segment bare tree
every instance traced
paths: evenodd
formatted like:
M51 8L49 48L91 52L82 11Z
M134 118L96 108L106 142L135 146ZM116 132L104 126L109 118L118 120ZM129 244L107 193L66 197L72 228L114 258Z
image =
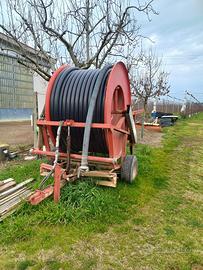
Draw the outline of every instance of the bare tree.
M145 13L149 19L150 14L157 14L152 5L153 0L140 1L120 0L18 0L8 0L2 4L1 2L1 13L0 28L15 41L18 46L19 62L34 70L48 80L51 77L49 73L41 67L40 62L35 60L41 57L51 62L51 56L57 59L57 65L66 62L71 63L78 67L88 68L92 65L100 67L110 59L113 61L119 57L127 57L126 43L131 48L135 47L141 37L140 30L140 26L136 18L138 13ZM22 43L29 45L36 49L36 54L40 57L36 58L30 57Z
M133 66L130 67L131 88L133 92L133 94L137 97L142 101L144 105L144 110L146 114L148 101L150 98L154 98L166 95L170 92L170 86L168 80L169 73L165 72L162 68L162 59L160 60L154 52L150 49L148 53L141 55L140 63L133 69Z

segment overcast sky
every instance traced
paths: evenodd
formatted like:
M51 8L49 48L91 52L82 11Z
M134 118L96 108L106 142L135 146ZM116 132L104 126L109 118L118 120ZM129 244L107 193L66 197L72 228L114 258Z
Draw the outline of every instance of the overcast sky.
M166 72L170 72L171 95L180 98L184 98L184 91L187 90L191 92L199 100L203 102L203 0L154 0L153 6L160 14L151 16L151 22L147 21L145 16L140 13L139 15L138 22L142 24L141 34L150 37L154 42L153 44L145 39L145 46L153 46L160 58L162 56ZM1 0L4 5L5 1ZM134 0L131 1L132 4Z
M184 91L188 90L196 96L200 100L203 102L203 0L154 0L154 7L159 12L158 16L154 15L151 22L143 21L142 24L142 33L151 38L154 42L153 46L160 57L163 56L163 61L165 64L166 71L170 72L171 94L180 98L184 98ZM149 45L149 42L145 41L145 46Z

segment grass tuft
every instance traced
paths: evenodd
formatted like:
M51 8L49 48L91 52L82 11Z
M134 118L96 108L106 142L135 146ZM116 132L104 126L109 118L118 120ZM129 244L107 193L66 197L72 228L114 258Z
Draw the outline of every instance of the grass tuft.
M190 119L179 121L176 126L165 129L163 147L155 148L144 145L136 145L136 155L138 159L139 174L134 183L129 185L120 181L116 189L96 186L93 181L89 179L66 185L62 190L60 203L55 204L52 197L34 207L26 203L13 215L0 224L0 237L1 245L8 255L0 254L0 265L3 265L2 269L12 269L14 259L9 257L10 254L25 254L27 259L18 263L18 269L99 269L103 264L105 269L186 269L191 269L195 265L199 265L203 263L200 255L201 247L199 236L202 225L200 192L201 188L200 174L203 161L203 149L199 146L203 136L202 131L203 113ZM0 179L12 177L19 182L34 176L39 184L39 169L40 161L32 161L10 167L0 172ZM46 259L42 261L38 257L42 252L46 253ZM27 265L34 260L35 266ZM50 251L50 257L46 252ZM198 161L198 171L196 166Z
M28 260L24 260L19 262L18 262L17 266L17 270L25 270L34 265L36 263L33 261Z

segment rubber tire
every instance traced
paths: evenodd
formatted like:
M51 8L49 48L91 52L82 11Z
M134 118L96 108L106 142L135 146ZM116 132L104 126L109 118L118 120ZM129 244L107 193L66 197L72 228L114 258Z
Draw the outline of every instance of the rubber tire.
M121 168L121 179L128 183L133 183L134 180L138 173L138 164L136 156L132 155L127 155L124 159Z

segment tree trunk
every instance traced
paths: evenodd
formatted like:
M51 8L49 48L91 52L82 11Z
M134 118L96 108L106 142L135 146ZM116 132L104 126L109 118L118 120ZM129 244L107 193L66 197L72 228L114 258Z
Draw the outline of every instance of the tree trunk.
M145 119L147 108L147 100L144 100L144 111L142 115L142 120L141 135L141 139L143 139L144 135L144 125Z
M89 19L90 15L90 4L89 0L86 0L86 21L85 26L86 30L85 28L86 32L86 59L87 57L86 62L89 62L90 56L90 47L89 32L89 27L90 23Z
M143 139L144 135L144 124L145 116L145 112L143 112L142 116L142 120L141 133L141 139Z
M147 106L148 100L144 100L144 112L146 116L147 110Z

